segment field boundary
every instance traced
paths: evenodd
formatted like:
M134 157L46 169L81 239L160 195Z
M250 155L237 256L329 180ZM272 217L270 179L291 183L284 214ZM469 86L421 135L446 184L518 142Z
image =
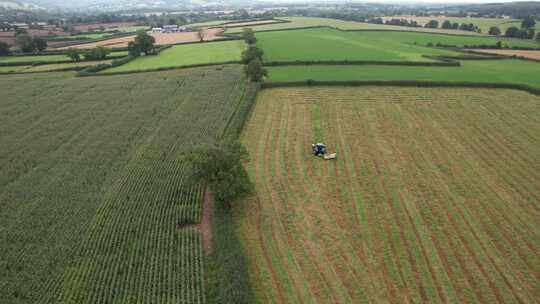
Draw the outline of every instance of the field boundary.
M476 88L491 88L512 89L524 91L528 92L534 95L540 96L540 89L523 84L501 83L461 82L426 81L376 81L325 81L308 80L304 81L278 82L270 82L261 84L261 89L291 87L314 86L393 86L416 87L453 87Z
M437 60L437 62L418 61L381 61L359 60L326 60L306 61L302 60L290 61L274 61L264 62L264 66L292 66L327 65L378 65L401 66L430 66L457 67L461 66L460 62L455 60L443 60L440 58L434 56L432 57L427 57L423 55L426 58Z
M216 66L232 64L241 64L241 61L227 61L229 62L211 63L197 64L177 66L173 67L165 67L152 69L136 70L117 72L90 73L78 74L79 77L102 76L106 76L121 75L141 73L155 72L171 70L175 70L200 67Z

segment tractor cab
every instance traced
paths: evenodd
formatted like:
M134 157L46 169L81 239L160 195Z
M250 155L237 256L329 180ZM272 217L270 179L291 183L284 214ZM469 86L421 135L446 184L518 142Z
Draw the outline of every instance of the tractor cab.
M326 146L322 143L315 143L317 144L312 144L312 146L313 154L316 156L324 156L326 153Z

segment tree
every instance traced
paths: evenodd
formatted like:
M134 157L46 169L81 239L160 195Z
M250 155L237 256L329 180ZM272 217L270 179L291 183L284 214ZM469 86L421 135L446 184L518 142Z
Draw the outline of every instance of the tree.
M141 49L140 48L135 42L132 41L128 43L128 52L130 56L135 57L139 57L141 53Z
M262 59L262 58L264 54L263 50L254 46L249 46L242 54L242 60L244 63L248 63L255 59L255 58Z
M48 45L46 41L43 39L39 37L34 37L32 40L32 47L33 51L38 51L40 52L46 49Z
M246 195L252 191L252 185L246 172L243 166L243 162L247 161L249 156L244 147L239 142L223 142L216 145L206 145L197 147L188 153L187 159L192 169L191 181L195 184L206 183L211 190L218 207L228 209L233 202Z
M456 29L455 30L459 29L459 23L456 22L452 24L452 29Z
M491 26L493 27L490 27L489 31L489 35L498 36L502 33L501 32L499 28L495 26Z
M69 48L66 53L67 56L71 59L76 62L79 62L81 59L80 51L77 49L73 48Z
M260 81L267 75L267 71L266 70L263 66L262 62L259 58L255 58L249 62L246 68L246 72L249 77L254 81Z
M136 37L134 41L135 45L139 48L140 52L144 52L147 55L151 54L154 50L155 38L145 32L140 32Z
M452 28L452 24L449 20L445 20L442 24L441 28L442 27L444 29L450 29Z
M430 20L425 26L425 28L438 28L439 22L436 20Z
M251 45L256 43L256 38L254 33L252 29L250 28L244 28L243 33L243 37L245 41L248 45Z
M29 35L25 34L21 34L16 36L16 44L18 45L22 52L32 52L34 47L32 38Z
M206 33L206 32L204 28L200 28L197 33L197 36L201 43L202 41L203 43Z
M8 44L4 42L0 41L0 55L9 55L10 51L10 48Z
M103 46L99 46L95 48L90 50L88 53L84 54L86 60L104 60L109 55L111 51L110 49Z
M517 37L519 30L517 27L510 27L506 29L505 36L508 37Z
M521 28L524 29L534 28L536 24L535 20L532 16L528 16L524 18L521 24Z
M540 32L536 34L536 39L539 43L540 42Z

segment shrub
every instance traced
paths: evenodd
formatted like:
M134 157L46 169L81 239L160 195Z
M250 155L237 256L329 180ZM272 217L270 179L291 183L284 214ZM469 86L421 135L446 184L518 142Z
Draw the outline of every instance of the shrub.
M264 54L263 50L254 46L249 46L242 54L242 60L244 63L248 63L252 61L253 59L257 58L261 60Z

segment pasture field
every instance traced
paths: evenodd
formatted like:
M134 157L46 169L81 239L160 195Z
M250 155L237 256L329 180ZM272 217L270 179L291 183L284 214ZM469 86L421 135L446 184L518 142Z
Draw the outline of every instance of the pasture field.
M327 60L347 60L430 61L421 55L445 55L450 56L460 54L455 52L443 49L427 48L428 43L450 45L461 47L465 45L494 45L499 41L510 46L526 46L531 47L540 46L537 42L531 41L504 39L485 37L470 37L424 33L402 32L347 32L325 28L321 29L310 29L257 33L257 45L264 50L265 61Z
M291 22L286 23L272 24L253 26L246 26L251 28L255 31L260 31L277 30L297 28L320 26L325 26L337 28L344 30L386 30L405 31L422 32L445 33L459 35L466 35L481 36L482 34L475 33L466 31L417 28L397 26L373 24L325 18L309 17L279 17L280 20L287 20ZM226 33L240 33L243 31L243 27L228 28Z
M536 51L528 50L520 50L498 49L496 50L492 49L478 49L473 51L482 53L491 54L510 56L514 56L527 58L536 60L540 60L540 50Z
M432 16L391 16L387 17L383 17L382 16L383 20L398 19L414 20L423 25L427 24L431 20L437 20L439 23L439 28L446 19L453 23L458 23L460 24L465 23L467 24L472 23L480 28L484 34L488 34L490 28L493 26L499 27L499 28L504 35L507 28L514 26L520 28L522 20L516 19L490 18L480 18L458 17ZM540 30L540 25L536 25L536 30Z
M346 81L351 80L364 81L375 80L409 80L432 81L471 82L526 84L533 87L540 88L540 63L531 62L517 59L505 59L503 60L467 60L461 61L461 67L432 67L367 65L347 66L324 66L320 65L304 66L290 66L268 67L269 81L274 82L282 82L316 80Z
M67 73L0 76L0 118L2 125L0 132L0 231L0 299L5 303L204 303L202 236L196 224L200 221L202 189L187 182L187 165L181 154L197 143L210 143L222 132L238 106L246 86L242 66L230 65L220 69L204 68L118 76L76 78Z
M45 72L49 72L66 70L73 69L71 70L80 69L90 66L101 64L110 64L113 60L105 60L101 61L85 61L81 62L59 63L54 63L41 65L31 66L0 66L0 73L26 73Z
M143 56L126 64L120 66L105 70L105 73L118 72L123 72L137 70L144 70L161 68L174 67L189 65L215 63L220 63L234 61L240 61L242 52L244 48L244 42L240 40L207 43L178 45L163 51L158 56Z
M237 226L248 255L250 279L259 303L534 303L540 298L540 211L537 204L540 199L540 98L525 92L499 89L368 87L306 87L261 90L241 138L252 158L246 166L257 193L236 208ZM337 161L328 161L312 156L311 145L320 136L331 152L337 152Z

